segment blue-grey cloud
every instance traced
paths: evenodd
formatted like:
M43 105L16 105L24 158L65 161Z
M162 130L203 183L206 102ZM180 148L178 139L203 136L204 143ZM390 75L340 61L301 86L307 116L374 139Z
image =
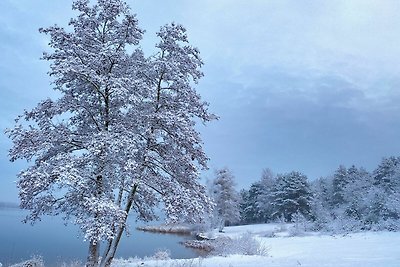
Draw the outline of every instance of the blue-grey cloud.
M242 70L243 77L252 77L253 81L241 83L241 78L234 82L207 83L210 78L206 78L205 87L210 88L213 84L217 89L208 93L208 97L221 105L214 107L222 119L204 131L207 147L212 153L212 167L230 165L244 186L257 179L263 167L269 167L278 172L288 172L292 170L301 170L313 179L330 174L340 164L356 164L372 169L382 157L396 154L400 147L399 143L387 142L387 140L395 140L400 133L400 115L397 102L399 95L393 98L370 98L361 86L333 73L317 74L305 71L293 73L286 69L264 69L257 66ZM389 87L396 86L400 80L383 81Z
M129 0L132 11L137 12L141 27L147 30L142 46L149 55L156 40L155 33L162 24L173 21L185 24L191 42L199 47L205 63L204 71L205 75L198 87L200 94L211 103L210 109L220 116L220 120L200 129L209 155L211 168L229 167L233 169L241 186L245 186L259 178L262 168L268 167L277 172L296 170L302 171L312 178L329 174L340 164L357 164L372 169L382 157L398 153L400 145L397 139L400 134L400 91L400 51L398 30L400 26L400 6L396 0L363 0L303 1L287 0L265 1L259 0L241 1L237 0L201 1L171 0L163 1L149 0L145 1ZM47 50L48 38L38 33L37 28L54 24L65 26L74 12L70 10L71 0L48 1L44 0L0 1L0 8L3 12L0 20L0 128L11 127L14 118L26 108L32 108L39 100L49 96L55 96L47 76L48 63L38 60L43 50ZM15 174L23 167L23 163L10 164L5 154L11 143L4 137L0 135L0 167L3 172L0 189L0 200L16 199Z

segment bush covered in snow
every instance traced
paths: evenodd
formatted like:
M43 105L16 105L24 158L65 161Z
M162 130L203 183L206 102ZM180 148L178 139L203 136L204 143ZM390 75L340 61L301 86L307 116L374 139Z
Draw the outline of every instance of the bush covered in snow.
M157 250L155 254L152 257L152 259L159 260L165 260L170 259L170 251L168 250Z
M25 262L19 262L21 263L14 264L8 267L45 267L44 262L42 258L38 256L34 256L32 259L24 261Z
M257 240L249 233L246 233L236 238L231 238L227 236L220 236L214 239L210 240L191 240L184 242L185 246L193 248L202 250L208 252L212 255L225 256L234 254L247 255L267 255L267 249Z
M70 262L64 262L59 266L64 267L81 267L85 265L80 261L72 261Z

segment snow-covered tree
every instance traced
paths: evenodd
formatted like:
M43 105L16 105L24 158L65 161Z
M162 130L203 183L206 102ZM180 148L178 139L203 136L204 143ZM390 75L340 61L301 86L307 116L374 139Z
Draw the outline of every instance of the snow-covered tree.
M349 168L342 166L339 167L332 178L324 178L312 183L314 197L313 206L313 212L317 228L323 228L326 230L340 232L347 232L357 230L380 229L385 229L396 230L400 228L400 158L396 157L384 158L379 166L371 174L364 169L355 167L354 165Z
M239 201L239 202L240 222L244 224L251 223L252 215L253 213L248 211L249 201L249 190L243 189L241 189L239 193L240 198Z
M332 177L322 177L313 181L311 184L311 189L313 197L312 206L312 213L314 220L314 225L317 230L324 228L332 219L331 212L332 214Z
M390 157L388 158L384 158L377 168L374 171L372 175L373 183L375 187L373 193L372 206L371 217L375 219L376 222L380 221L393 220L400 220L400 210L399 206L400 202L400 157Z
M392 157L387 158L383 158L379 165L373 173L374 184L382 188L385 192L390 193L394 192L396 189L400 188L400 157Z
M260 182L254 182L248 190L243 189L240 193L240 211L241 221L244 223L260 223L262 220L261 216L261 212L258 201L260 194L261 196L262 188Z
M294 171L287 174L277 176L277 180L274 187L273 192L273 198L274 212L273 216L276 218L283 216L286 221L291 221L293 214L300 213L309 219L311 217L312 195L311 190L305 175Z
M343 206L347 215L357 220L363 221L364 217L367 213L370 206L370 202L371 200L367 198L368 190L373 186L371 176L367 171L362 168L358 169L353 164L347 171L347 183L343 191L344 202Z
M332 185L333 185L333 190L332 203L334 206L338 206L344 203L344 198L343 194L344 188L346 185L348 181L347 180L347 169L342 165L340 165L338 169L334 173Z
M19 174L18 184L21 207L31 211L26 220L36 221L43 215L56 215L63 214L65 219L78 225L89 242L89 253L87 266L110 266L127 222L128 215L135 212L140 220L150 220L155 218L154 208L161 205L170 220L199 221L202 213L210 212L211 202L198 179L198 168L206 168L207 157L203 151L200 136L194 127L196 121L208 122L216 117L207 111L208 104L203 102L193 87L202 76L200 69L202 63L197 49L189 45L184 27L176 24L164 25L157 34L159 41L155 55L146 57L138 45L143 32L138 26L137 20L123 0L99 0L92 6L89 0L74 0L72 7L80 14L69 22L70 32L58 26L41 29L42 33L49 35L52 51L43 55L43 59L51 62L49 75L54 78L54 89L60 93L59 100L46 99L17 119L15 127L5 131L14 143L9 154L12 161L24 159L30 162L30 166ZM98 262L101 242L106 240L101 262Z
M219 231L222 231L223 227L237 222L240 220L239 203L239 194L235 189L235 185L234 176L228 168L223 168L215 172L216 177L212 182L211 189L211 193L214 200L216 204L216 216L219 222Z
M273 218L272 214L274 213L274 207L272 203L273 201L273 189L276 182L276 180L275 176L271 170L269 169L264 169L261 176L260 185L261 189L257 198L256 206L258 207L259 213L259 217L261 218L261 222L268 222L272 220Z
M241 190L241 196L240 207L241 219L243 223L259 223L271 221L273 212L272 194L272 190L274 186L275 181L275 177L271 170L267 169L264 169L261 176L261 179L250 186L249 190Z

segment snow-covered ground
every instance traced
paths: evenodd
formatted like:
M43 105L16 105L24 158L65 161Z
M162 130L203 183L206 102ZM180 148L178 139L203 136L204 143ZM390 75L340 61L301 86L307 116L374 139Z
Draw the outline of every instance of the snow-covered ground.
M183 260L149 260L145 261L137 259L133 260L116 260L114 266L117 267L135 267L139 266L158 267L166 267L170 266L189 267L280 267L304 266L313 267L385 267L400 267L400 232L367 232L333 236L313 233L309 235L292 237L288 236L288 232L278 224L261 224L255 225L228 227L224 229L225 233L215 233L215 235L224 235L233 238L238 237L246 233L250 233L264 246L268 248L268 255L261 256L232 255L225 257L213 257L201 259Z

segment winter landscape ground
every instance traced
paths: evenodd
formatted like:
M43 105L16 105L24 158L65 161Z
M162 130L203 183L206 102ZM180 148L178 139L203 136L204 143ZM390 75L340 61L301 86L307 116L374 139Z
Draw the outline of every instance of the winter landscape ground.
M260 224L254 225L226 227L223 234L215 233L215 236L227 236L231 238L236 238L249 233L267 250L267 255L234 255L209 257L201 259L181 260L172 259L162 260L122 259L118 259L114 261L113 267L130 267L143 266L160 267L174 266L231 267L263 267L267 266L276 267L309 266L307 267L352 267L356 266L363 267L396 267L400 266L400 232L394 232L385 231L375 232L365 232L337 235L333 235L318 233L305 233L301 236L290 236L290 226L285 230L281 225L275 224Z

